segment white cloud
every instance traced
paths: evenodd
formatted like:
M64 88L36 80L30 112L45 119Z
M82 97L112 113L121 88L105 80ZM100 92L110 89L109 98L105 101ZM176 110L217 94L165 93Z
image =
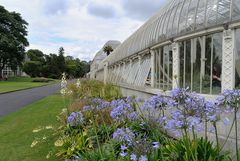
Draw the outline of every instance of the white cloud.
M108 0L38 0L0 0L0 4L4 6L7 10L19 12L29 24L28 29L29 33L28 37L30 44L29 48L36 48L41 50L45 53L57 53L60 46L64 47L67 54L85 60L91 60L99 49L109 40L116 40L123 41L135 31L139 27L143 24L143 21L139 19L135 19L131 16L127 15L128 12L125 10L123 0L116 0L114 1ZM93 9L89 13L89 6L93 6ZM104 4L108 5L103 6Z

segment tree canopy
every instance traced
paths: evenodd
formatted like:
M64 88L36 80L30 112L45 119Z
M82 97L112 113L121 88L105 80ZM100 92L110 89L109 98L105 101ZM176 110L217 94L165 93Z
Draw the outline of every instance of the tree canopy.
M76 59L71 56L64 56L64 48L60 46L59 52L58 54L54 54L52 53L48 55L44 54L39 50L35 49L31 49L26 52L28 56L29 60L24 63L23 70L29 75L33 77L42 77L55 78L60 78L63 72L65 72L69 77L73 78L77 78L82 77L87 73L89 72L90 68L90 63L84 61L80 61L80 59L76 58Z
M27 38L26 39L27 33L27 27L28 23L23 19L19 13L7 11L3 6L0 6L0 77L2 77L2 71L3 69L6 65L12 67L10 68L16 69L17 66L21 66L23 61L25 57L25 47L29 45Z
M113 50L113 49L110 45L106 45L103 49L103 51L108 55L106 56L110 55L110 54Z

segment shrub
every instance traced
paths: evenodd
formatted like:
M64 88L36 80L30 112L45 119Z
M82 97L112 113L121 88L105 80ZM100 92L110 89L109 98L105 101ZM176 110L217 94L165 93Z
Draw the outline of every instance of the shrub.
M41 77L37 78L33 78L32 82L46 82L46 83L50 81L52 81L52 79L44 78L45 77Z

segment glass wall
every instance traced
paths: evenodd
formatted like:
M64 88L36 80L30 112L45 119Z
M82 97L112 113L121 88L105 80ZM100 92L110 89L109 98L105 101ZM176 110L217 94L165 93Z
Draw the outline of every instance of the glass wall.
M235 34L235 87L239 89L240 89L240 29L236 29Z
M207 94L217 94L221 92L221 77L222 55L222 33L218 33L210 35L195 38L181 42L180 43L180 87L189 88L193 91L200 93Z
M165 46L155 50L155 75L154 73L155 80L154 87L157 88L164 90L171 90L172 86L172 47L171 45L167 45Z

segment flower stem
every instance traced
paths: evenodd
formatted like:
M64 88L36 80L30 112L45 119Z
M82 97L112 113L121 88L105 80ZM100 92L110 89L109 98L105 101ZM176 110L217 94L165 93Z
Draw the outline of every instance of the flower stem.
M238 152L238 135L237 120L237 108L235 105L234 111L234 115L235 129L235 137L236 151L237 161L239 161L240 160Z
M220 150L219 144L218 133L217 129L216 122L213 122L213 125L215 130L215 134L217 146L218 156L220 152L219 150ZM219 155L217 160L219 161Z

